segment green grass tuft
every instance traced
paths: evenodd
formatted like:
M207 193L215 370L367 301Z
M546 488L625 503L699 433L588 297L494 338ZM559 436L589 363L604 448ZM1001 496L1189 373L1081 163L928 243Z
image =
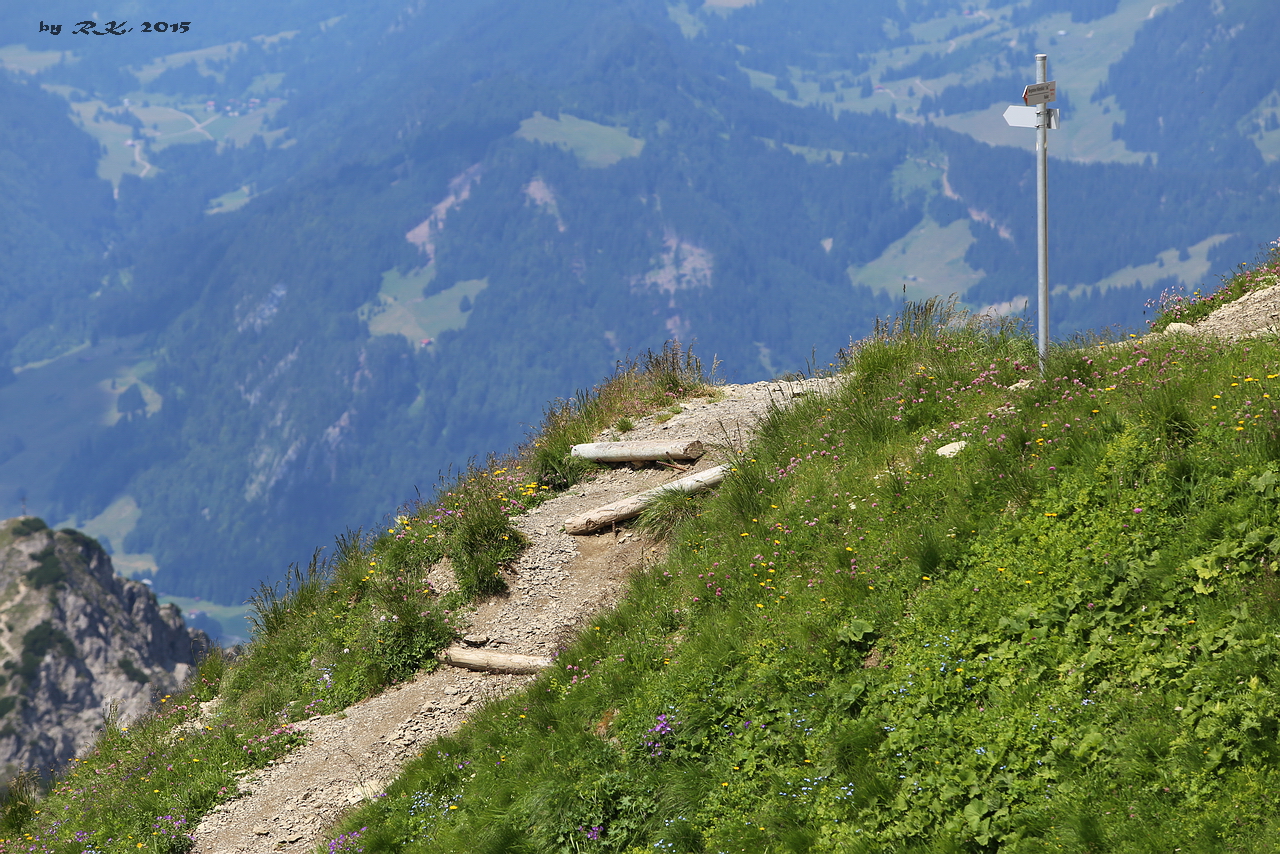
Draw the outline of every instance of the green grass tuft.
M123 657L118 660L118 665L124 674L131 680L140 684L147 684L151 678L130 659L126 657Z
M58 584L64 580L66 576L65 568L56 553L54 546L51 544L31 557L37 561L37 566L25 573L25 577L32 586L37 589Z
M41 519L37 517L27 517L20 520L12 526L11 531L14 536L25 536L48 529L47 524Z
M573 401L557 401L548 408L538 432L523 453L529 457L536 480L556 490L562 490L576 483L597 467L593 462L571 456L572 445L590 442L604 429L614 424L621 433L634 428L632 419L656 412L655 420L664 421L680 411L677 401L714 394L714 364L709 373L691 348L685 348L677 342L668 342L659 353L648 350L639 360L619 363L613 375L590 391L580 391Z
M659 540L666 540L681 523L697 518L701 512L704 496L672 490L668 490L659 493L644 509L637 520L637 528Z

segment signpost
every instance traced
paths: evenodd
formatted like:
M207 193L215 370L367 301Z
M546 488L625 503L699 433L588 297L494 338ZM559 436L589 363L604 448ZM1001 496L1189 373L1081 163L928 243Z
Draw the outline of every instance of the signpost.
M1051 81L1025 86L1022 98L1025 105L1038 105L1056 100L1056 81ZM1038 54L1037 61L1039 62L1046 57Z
M1003 115L1008 125L1015 127L1038 128L1040 111L1038 107L1029 106L1011 105L1006 110ZM1052 108L1049 112L1050 123L1048 129L1057 129L1059 120L1059 110Z
M1015 127L1028 127L1037 129L1038 286L1038 347L1040 368L1043 375L1047 354L1049 324L1047 226L1047 131L1058 127L1058 110L1046 107L1047 102L1056 100L1056 81L1047 81L1047 55L1037 54L1036 59L1036 83L1025 87L1022 98L1024 106L1012 105L1005 111L1004 117L1008 125Z

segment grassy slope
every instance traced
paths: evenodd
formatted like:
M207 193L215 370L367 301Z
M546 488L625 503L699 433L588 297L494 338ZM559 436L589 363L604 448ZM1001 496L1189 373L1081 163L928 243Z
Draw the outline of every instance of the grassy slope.
M1280 355L1271 342L1229 346L1186 337L1054 354L1047 380L1013 393L1006 386L1035 375L1025 341L954 331L871 342L846 365L858 382L774 417L732 481L678 532L670 560L635 581L626 603L592 627L527 694L487 708L464 732L413 764L385 798L351 818L346 843L372 851L616 851L1273 850L1276 837L1277 727L1273 679L1280 646L1280 590L1273 573L1280 419L1268 396L1280 387ZM953 459L928 450L958 438L970 444Z
M1280 593L1272 568L1280 419L1269 395L1280 388L1280 356L1273 343L1219 344L1188 337L1055 354L1047 383L1036 379L1024 341L964 332L929 334L925 331L867 344L845 367L859 381L773 418L731 482L678 535L669 561L636 579L626 603L591 627L527 695L489 706L465 732L414 763L385 799L351 818L364 850L1272 850L1277 831L1275 679ZM928 451L958 438L970 444L952 459Z
M623 128L611 127L562 113L556 120L536 112L533 117L523 120L517 135L527 140L555 145L572 152L584 166L595 168L607 167L623 159L639 155L644 146L644 140L633 138Z
M412 763L387 794L352 815L333 851L1271 851L1280 837L1274 794L1280 776L1275 676L1280 650L1280 586L1273 569L1280 468L1280 354L1271 338L1233 345L1184 336L1056 350L1040 380L1030 343L1007 329L950 323L936 306L918 307L842 360L843 389L773 414L718 495L681 506L668 560L636 578L619 609L600 617L527 692L485 707L462 732ZM258 729L241 734L215 723L192 739L210 752L266 736L276 752L295 740L289 731L272 736L276 708L293 718L386 685L388 668L429 660L406 636L394 663L364 656L356 672L334 660L332 697L302 661L331 659L399 595L399 578L440 550L421 535L443 525L455 550L477 537L441 515L467 484L489 505L526 501L530 480L496 466L471 476L376 543L351 547L324 582L296 575L293 594L260 603L261 636L225 677L213 667L202 674L200 699L220 691ZM11 799L6 830L37 835L50 850L76 850L71 834L89 832L100 851L165 814L193 821L235 785L216 776L184 781L197 753L165 770L144 755L198 750L164 741L165 722L191 715L189 696L128 737L113 729L43 807L69 821L52 827ZM571 482L578 474L554 468L575 433L629 412L613 386L549 414L546 433L531 448L540 481ZM494 523L478 539L501 552L503 526ZM959 439L968 445L952 458L933 450ZM435 618L422 626L444 638L449 631Z

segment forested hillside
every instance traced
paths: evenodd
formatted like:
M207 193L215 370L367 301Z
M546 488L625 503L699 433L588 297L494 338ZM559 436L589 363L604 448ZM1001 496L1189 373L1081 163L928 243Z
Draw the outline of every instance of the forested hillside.
M6 203L0 351L15 374L0 392L0 513L31 510L77 523L113 546L119 566L150 576L163 592L235 603L348 524L371 524L472 456L517 443L551 398L569 397L629 355L678 337L748 380L793 370L860 337L904 296L958 292L971 307L1019 311L1034 281L1032 132L1005 129L998 114L1030 80L1036 51L1049 52L1065 115L1051 171L1054 332L1142 323L1144 302L1172 286L1194 287L1280 232L1276 203L1276 60L1249 50L1278 14L1259 4L1184 1L1158 13L1132 0L1079 4L761 2L665 4L656 0L507 4L427 0L414 4L366 3L357 15L339 4L228 4L193 14L188 32L71 35L84 10L56 3L39 14L65 25L55 38L16 3L0 10L16 42L0 49ZM99 14L136 25L168 10L145 5ZM1180 80L1153 103L1151 79Z
M8 75L0 75L0 111L6 119L0 142L0 268L0 351L8 355L0 370L0 386L13 381L10 364L29 361L28 354L42 355L51 342L36 329L52 322L72 335L84 337L89 331L84 318L74 309L83 306L85 283L95 255L103 250L113 218L110 187L96 179L97 144L79 131L65 113L65 101ZM0 438L0 458L5 452Z

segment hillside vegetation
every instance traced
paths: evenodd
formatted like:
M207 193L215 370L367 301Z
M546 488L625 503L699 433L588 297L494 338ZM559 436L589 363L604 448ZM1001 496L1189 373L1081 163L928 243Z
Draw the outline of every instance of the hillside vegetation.
M1280 588L1274 572L1280 417L1270 398L1280 376L1280 355L1269 341L1229 345L1188 336L1055 351L1041 380L1026 339L928 311L926 305L845 355L843 390L776 414L720 493L677 531L668 561L635 579L626 604L599 619L527 695L486 708L465 731L414 763L384 799L364 809L347 824L366 851L1269 851L1277 840L1275 671L1280 646ZM968 443L954 458L934 452L953 440Z
M1275 851L1280 834L1273 794L1280 779L1275 672L1280 649L1280 584L1274 571L1280 474L1280 356L1271 337L1231 343L1184 334L1056 347L1041 377L1032 343L1014 323L983 323L935 301L914 305L838 356L839 387L772 413L715 496L669 503L649 523L675 522L667 558L635 576L624 602L592 623L525 692L482 708L462 731L411 763L397 782L336 830L329 851L867 851ZM3 834L26 850L185 850L182 829L236 790L230 769L264 761L301 739L284 723L353 699L419 666L449 635L450 606L416 585L443 532L454 556L488 550L500 562L508 529L494 523L475 541L464 539L480 503L461 503L500 482L488 503L510 513L541 490L553 443L621 417L626 406L663 387L636 370L552 413L529 459L474 471L374 542L351 536L339 561L296 575L288 592L258 598L259 634L239 661L209 658L195 688L128 732L114 726L40 805L11 794ZM431 633L410 633L410 652L383 634L399 583ZM348 637L369 647L349 663L326 660ZM180 734L172 729L216 695L224 702ZM559 470L560 485L590 472Z

